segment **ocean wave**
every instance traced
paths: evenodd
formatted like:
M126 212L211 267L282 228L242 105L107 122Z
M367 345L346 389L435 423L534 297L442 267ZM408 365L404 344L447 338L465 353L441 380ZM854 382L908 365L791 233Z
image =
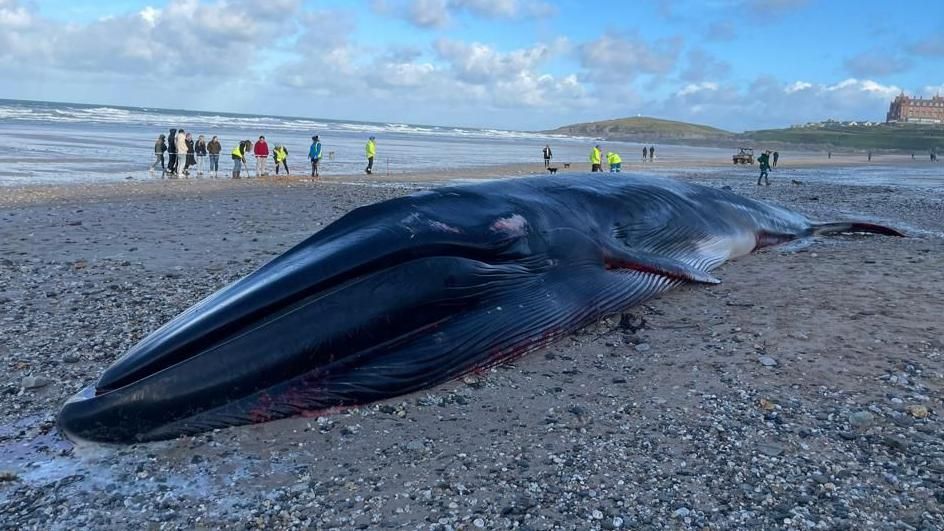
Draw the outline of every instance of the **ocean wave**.
M327 134L332 132L347 133L415 135L422 136L448 136L468 138L548 140L574 138L570 136L508 130L414 125L394 122L384 123L354 122L268 116L241 115L205 112L192 112L143 108L123 108L104 106L77 106L73 105L23 102L0 104L0 120L13 122L24 121L36 123L84 123L102 125L117 125L144 126L166 129L176 127L209 129L216 128L257 130L263 132L294 131L316 132Z

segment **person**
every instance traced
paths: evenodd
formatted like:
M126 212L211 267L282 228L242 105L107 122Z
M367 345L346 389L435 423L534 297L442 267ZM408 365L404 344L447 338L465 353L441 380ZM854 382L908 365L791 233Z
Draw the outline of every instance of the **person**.
M311 175L313 179L319 178L319 162L322 155L322 147L318 135L312 136L312 143L310 147L308 156L311 162Z
M368 161L366 166L365 171L368 175L372 174L372 167L376 153L375 136L370 136L366 144L365 149L366 156Z
M177 160L176 139L176 135L177 129L172 127L169 131L169 136L167 137L168 151L167 173L172 175L176 173Z
M154 171L159 164L162 169L162 179L166 173L164 158L164 154L167 150L167 147L164 134L160 134L154 145L154 149L155 159L150 168L150 171Z
M219 160L221 149L221 144L217 136L213 136L207 146L207 151L209 155L209 172L212 172L214 178L218 177L219 165Z
M601 151L599 145L595 145L592 149L589 158L591 165L591 172L601 172Z
M870 151L868 151L867 156L867 160L870 161L871 161L872 156L872 152Z
M828 159L831 159L831 151L828 151Z
M199 135L195 145L195 152L197 159L197 166L198 176L203 175L206 166L207 148L207 144L204 135Z
M550 160L552 159L552 153L551 149L548 144L543 148L544 168L548 168L550 164Z
M911 159L914 160L915 160L915 154L913 151L911 154Z
M185 141L187 148L187 153L186 162L184 170L184 174L189 177L189 168L196 166L195 149L194 141L192 137L191 133L187 132L185 136Z
M279 171L280 164L284 167L286 176L290 175L289 174L289 170L287 166L287 158L288 152L284 145L278 144L273 151L273 158L275 162L275 167L276 175L280 174Z
M770 185L768 176L770 167L769 151L765 151L757 158L760 168L760 175L758 179L757 186L761 185L761 181L763 178L766 182L766 186Z
M269 149L264 136L260 136L253 148L253 152L256 159L256 176L260 177L267 174L266 164L269 153Z
M240 141L238 145L232 150L231 155L234 165L232 175L232 179L240 179L241 168L246 165L245 154L248 152L247 145L248 140L244 141Z
M175 174L179 177L185 174L186 170L188 151L186 140L186 132L182 129L178 129L175 141L176 143L177 161Z
M621 172L621 157L617 153L613 152L607 152L607 160L610 172Z
M650 145L649 150L649 161L652 162L654 161L654 149L655 151L654 145Z
M647 158L647 153L648 151L646 146L643 146L642 149L642 158L643 162L646 162Z
M773 154L773 162L772 167L776 168L778 163L779 156L779 152L778 151L774 151Z

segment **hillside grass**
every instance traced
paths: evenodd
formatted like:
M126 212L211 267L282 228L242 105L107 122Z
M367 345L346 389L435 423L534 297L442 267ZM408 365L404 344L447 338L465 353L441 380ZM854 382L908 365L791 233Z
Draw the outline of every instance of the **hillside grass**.
M777 142L787 144L865 150L893 150L923 152L944 150L944 127L928 125L903 125L890 124L881 126L811 127L750 131L744 133L744 137L760 142Z
M677 137L681 138L690 137L704 138L717 137L731 137L733 133L720 129L704 125L646 117L630 117L617 119L566 125L548 132L556 134L629 136Z

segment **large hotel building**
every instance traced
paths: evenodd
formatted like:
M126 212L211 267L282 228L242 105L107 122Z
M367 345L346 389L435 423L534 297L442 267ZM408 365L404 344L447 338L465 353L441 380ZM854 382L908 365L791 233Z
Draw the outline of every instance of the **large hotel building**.
M940 124L944 123L944 97L937 95L929 99L919 98L911 98L902 93L891 102L886 121L890 123L901 122L911 123Z

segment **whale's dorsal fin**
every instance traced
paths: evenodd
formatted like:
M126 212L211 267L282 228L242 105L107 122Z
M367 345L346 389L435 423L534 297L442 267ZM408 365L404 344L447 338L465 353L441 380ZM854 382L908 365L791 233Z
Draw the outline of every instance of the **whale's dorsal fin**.
M606 269L626 269L655 274L675 279L708 284L718 284L722 282L708 272L696 268L686 263L673 258L636 249L621 249L614 246L606 246L604 250L604 260Z

